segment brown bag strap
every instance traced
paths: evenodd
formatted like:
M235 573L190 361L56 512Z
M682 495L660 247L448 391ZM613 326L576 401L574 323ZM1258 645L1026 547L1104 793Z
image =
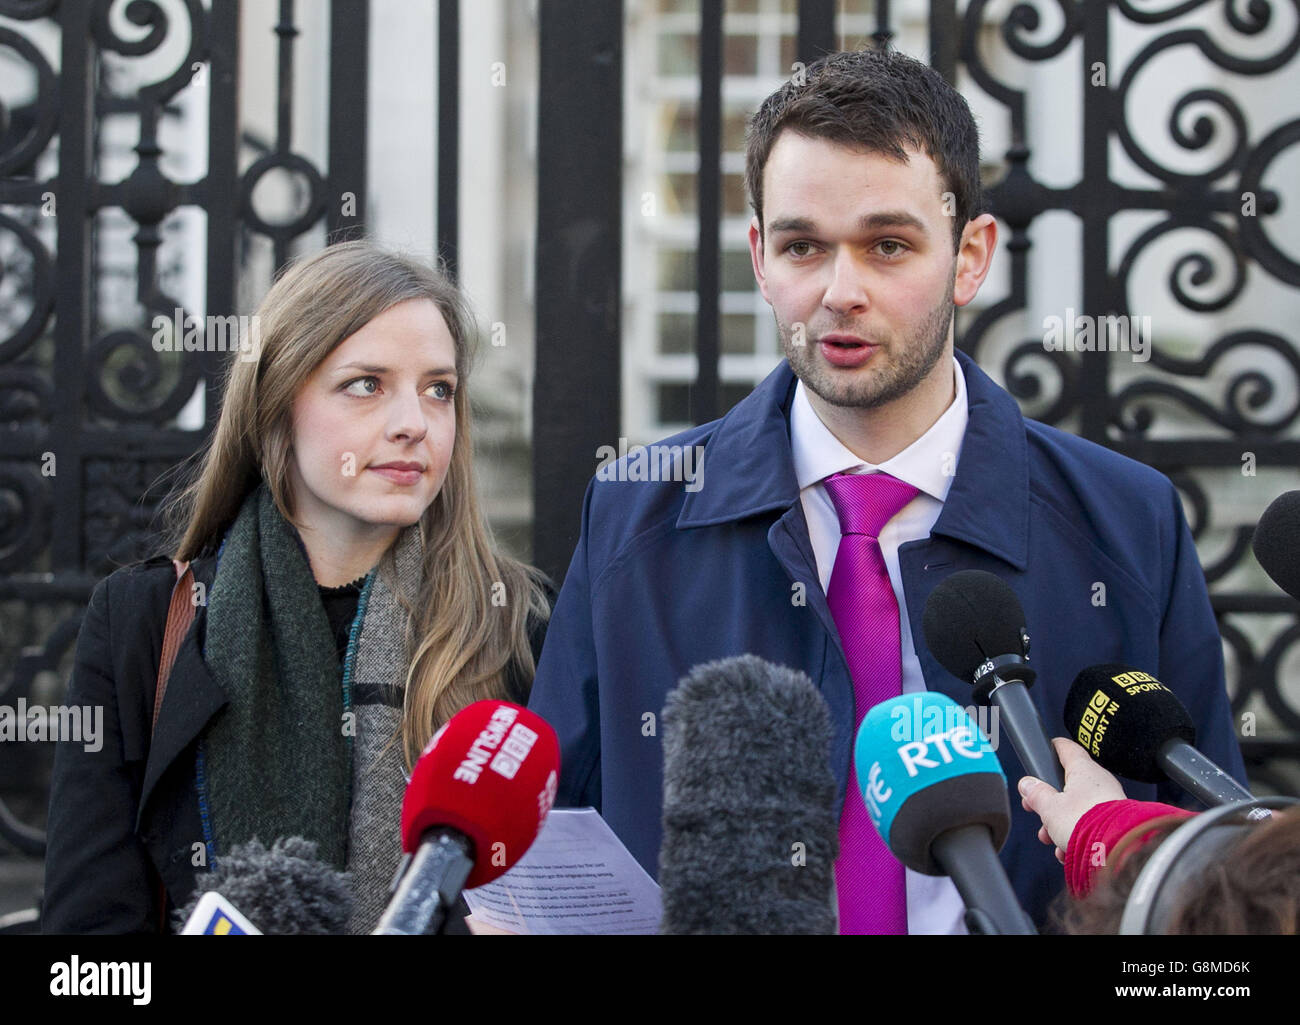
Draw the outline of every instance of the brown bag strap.
M172 560L177 577L171 597L165 626L151 726L151 738L155 731L169 677L183 639L193 622L196 612L192 591L193 583L193 573L188 562ZM165 884L160 874L157 879L158 891L158 931L163 934L167 933L167 893Z
M179 647L195 618L196 608L193 599L193 572L188 561L172 560L177 578L172 593L165 627L151 727L151 737L156 726L170 674L178 653Z

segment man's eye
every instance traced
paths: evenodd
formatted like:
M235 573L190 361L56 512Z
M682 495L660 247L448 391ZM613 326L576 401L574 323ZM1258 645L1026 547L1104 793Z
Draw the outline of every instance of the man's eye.
M347 382L342 389L345 393L356 396L366 396L375 394L379 386L378 378L371 376L366 376Z
M797 241L788 245L787 250L791 255L799 257L809 256L813 249L812 244L806 241Z
M885 240L877 245L882 254L887 257L892 257L900 255L906 251L906 247L900 242L896 240Z

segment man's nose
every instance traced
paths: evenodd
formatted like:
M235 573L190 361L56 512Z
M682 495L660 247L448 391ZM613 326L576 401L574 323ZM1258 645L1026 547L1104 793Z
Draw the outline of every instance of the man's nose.
M863 312L870 304L867 291L867 274L857 255L849 247L842 247L836 253L834 259L829 265L830 278L823 299L823 305L831 312L839 316Z

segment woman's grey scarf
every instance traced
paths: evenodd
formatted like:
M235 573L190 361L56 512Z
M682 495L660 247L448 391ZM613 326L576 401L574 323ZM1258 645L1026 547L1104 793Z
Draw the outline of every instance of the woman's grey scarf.
M382 567L362 593L345 664L345 679L350 679L351 706L356 714L348 866L354 880L354 907L349 931L364 934L372 930L389 900L389 890L401 857L401 808L406 786L401 730L408 663L406 645L409 616L398 597L399 590L411 609L418 599L423 570L423 552L418 524L404 530L390 551L392 562Z
M209 598L204 656L211 671L231 699L206 732L201 751L199 786L206 837L218 852L256 838L268 844L280 837L303 837L317 843L320 860L352 872L356 901L350 930L369 931L387 902L389 884L400 857L400 807L405 784L400 739L408 618L393 588L401 589L411 605L418 594L423 564L418 524L405 529L362 588L341 679L333 636L301 540L277 510L264 484L245 501L224 542Z

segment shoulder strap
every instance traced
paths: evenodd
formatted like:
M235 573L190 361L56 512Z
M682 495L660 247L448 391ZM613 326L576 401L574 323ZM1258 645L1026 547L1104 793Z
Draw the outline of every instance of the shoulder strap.
M165 627L151 727L151 735L155 729L169 677L183 639L193 622L196 612L193 600L193 572L188 561L172 560L177 577L172 593Z
M188 561L172 560L177 578L172 592L165 626L151 726L151 738L155 730L169 677L179 649L180 644L193 622L196 612L193 600L193 572ZM168 933L167 924L168 899L166 887L161 875L157 875L158 903L158 933L164 934Z

